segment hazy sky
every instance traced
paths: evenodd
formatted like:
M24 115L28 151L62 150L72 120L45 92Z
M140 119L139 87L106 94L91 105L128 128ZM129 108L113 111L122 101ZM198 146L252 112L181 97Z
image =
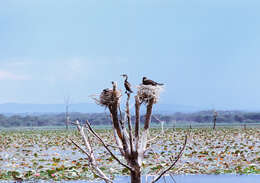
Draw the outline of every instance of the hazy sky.
M141 83L141 78L145 76L166 84L161 99L161 103L170 104L170 103L211 108L260 110L260 0L131 0L127 1L123 0L32 0L9 0L0 2L0 82L1 86L0 103L12 102L25 103L63 103L64 96L70 95L74 102L91 102L90 95L110 86L112 79L122 84L121 73L128 73L130 82L134 85Z

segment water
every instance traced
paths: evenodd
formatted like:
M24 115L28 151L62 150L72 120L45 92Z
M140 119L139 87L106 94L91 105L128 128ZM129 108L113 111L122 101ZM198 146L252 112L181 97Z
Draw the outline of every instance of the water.
M178 175L174 176L166 176L161 178L157 183L260 183L260 175ZM128 176L121 176L116 178L113 182L116 183L130 183L130 177ZM58 182L66 183L104 183L104 181L92 181L78 180L76 181L60 181ZM33 181L23 181L23 183L53 183L53 181L49 180L37 180ZM154 178L150 176L148 177L143 176L142 178L142 182L145 183L149 183ZM14 181L12 181L0 181L0 183L10 183Z
M166 176L161 178L158 182L159 183L260 183L260 175L178 175L176 176ZM126 177L118 177L115 181L114 179L114 183L130 183L130 177L124 176ZM143 183L150 182L154 178L152 177L143 177L142 180ZM83 180L79 181L69 181L69 183L94 183L94 182L86 181L81 181ZM102 183L105 181L98 181L100 182L95 182L96 183Z

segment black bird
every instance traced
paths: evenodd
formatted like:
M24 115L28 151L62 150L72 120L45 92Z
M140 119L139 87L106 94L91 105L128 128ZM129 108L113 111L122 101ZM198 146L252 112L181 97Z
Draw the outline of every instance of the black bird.
M111 90L108 88L104 89L103 90L104 93L107 93Z
M128 92L133 93L133 91L131 89L131 84L126 80L128 80L128 76L125 74L121 75L121 76L125 77L124 85L127 93L128 90Z
M152 80L148 79L145 77L143 77L142 84L145 85L153 85L151 86L164 85L162 83L158 83Z

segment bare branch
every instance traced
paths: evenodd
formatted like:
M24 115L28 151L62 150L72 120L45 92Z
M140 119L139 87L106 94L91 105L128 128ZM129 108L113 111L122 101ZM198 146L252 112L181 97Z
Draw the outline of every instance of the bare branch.
M122 143L125 153L127 153L128 149L127 145L126 140L123 134L122 126L119 121L118 116L119 98L120 100L121 94L117 89L117 86L115 82L112 82L113 86L113 90L112 91L110 100L106 101L109 103L108 107L110 111L112 119L113 126L115 129L117 133L117 136L121 139Z
M110 154L118 163L131 171L132 169L131 167L121 162L113 153L108 147L108 145L106 145L106 144L99 135L95 132L87 120L86 123L88 127L88 128L92 133L102 144L105 148Z
M84 131L84 127L80 125L78 119L75 124L77 125L78 130L80 133L84 142L85 146L87 150L87 151L85 150L79 145L71 139L70 139L73 144L85 154L87 155L89 163L93 173L98 176L98 177L102 179L107 183L112 183L112 180L107 177L103 172L102 169L101 171L97 165L95 157L91 146L90 141L88 137L87 138Z
M140 128L140 108L141 102L140 104L139 97L137 96L135 96L135 113L136 117L135 124L135 147L136 145L135 149L137 152L139 144Z
M185 141L183 146L175 161L166 169L162 172L161 172L159 176L156 177L158 178L154 178L156 179L151 182L151 183L155 183L156 182L165 174L172 168L173 168L178 161L181 157L183 153L187 143L187 138L188 138L186 134L185 139Z
M125 129L125 124L126 120L125 119L126 117L123 118L122 111L121 113L120 105L118 105L118 107L120 114L120 122L122 137L122 139L121 139L124 151L123 155L124 153L128 158L131 152L131 147L129 141L129 135L126 128ZM125 115L126 116L127 116L126 112ZM130 148L130 152L129 150Z
M116 130L118 136L122 141L122 130L118 119L117 106L116 104L116 106L114 105L110 106L109 105L109 109L111 114L113 125L113 126Z
M66 130L68 130L69 126L70 118L69 114L70 100L70 96L66 96L68 97L64 97L65 109L65 120Z
M129 104L130 97L130 93L127 93L128 98L127 96L126 108L126 112L128 124L129 133L130 149L131 153L133 153L133 146L134 148L133 143L132 130L132 126L130 113Z
M125 126L125 122L123 118L122 112L119 104L118 106L120 117L120 123L122 128L126 127Z
M115 128L113 128L114 137L116 141L116 145L117 144L122 155L124 156L124 152L125 154L123 147L122 141L121 140L118 136Z
M120 147L118 146L116 146L109 144L106 145L109 147L120 149Z
M147 143L151 142L157 139L160 135L157 135L157 136L149 140L147 140Z
M82 148L76 143L71 139L70 139L73 144L85 154L88 156L89 162L91 166L92 172L97 176L98 177L102 179L107 183L112 183L112 180L111 180L107 177L106 176L101 170L97 167L95 159L92 159L90 155ZM97 171L95 172L93 172L93 171Z
M154 115L151 116L155 118L153 119L155 119L159 122L162 123L166 122L159 119L159 118Z
M141 149L139 151L140 153L144 153L146 149L147 144L147 140L149 131L150 124L152 112L153 102L154 104L154 98L151 98L148 103L147 106L147 110L145 118L144 131L142 132L141 141Z
M163 135L164 131L164 127L163 129L164 121L161 120L154 115L151 116L155 118L153 119L156 119L159 123L160 121L161 127L161 132Z
M147 141L149 130L147 129L143 131L142 134L140 141L141 141L140 144L139 151L140 153L144 153L146 149L147 143Z
M84 150L84 149L71 139L70 140L71 144L72 143L85 154L89 157L87 158L90 158L90 156L88 152ZM67 142L69 142L68 140Z

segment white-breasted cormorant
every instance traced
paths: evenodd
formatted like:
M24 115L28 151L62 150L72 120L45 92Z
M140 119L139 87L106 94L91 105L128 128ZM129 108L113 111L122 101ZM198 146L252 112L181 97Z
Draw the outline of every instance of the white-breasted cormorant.
M145 85L153 85L151 86L164 85L162 83L158 83L152 80L148 79L145 77L143 77L142 84Z
M124 85L127 93L128 90L128 92L133 93L133 91L131 89L131 84L126 80L128 80L128 76L125 74L121 75L121 76L125 77Z

